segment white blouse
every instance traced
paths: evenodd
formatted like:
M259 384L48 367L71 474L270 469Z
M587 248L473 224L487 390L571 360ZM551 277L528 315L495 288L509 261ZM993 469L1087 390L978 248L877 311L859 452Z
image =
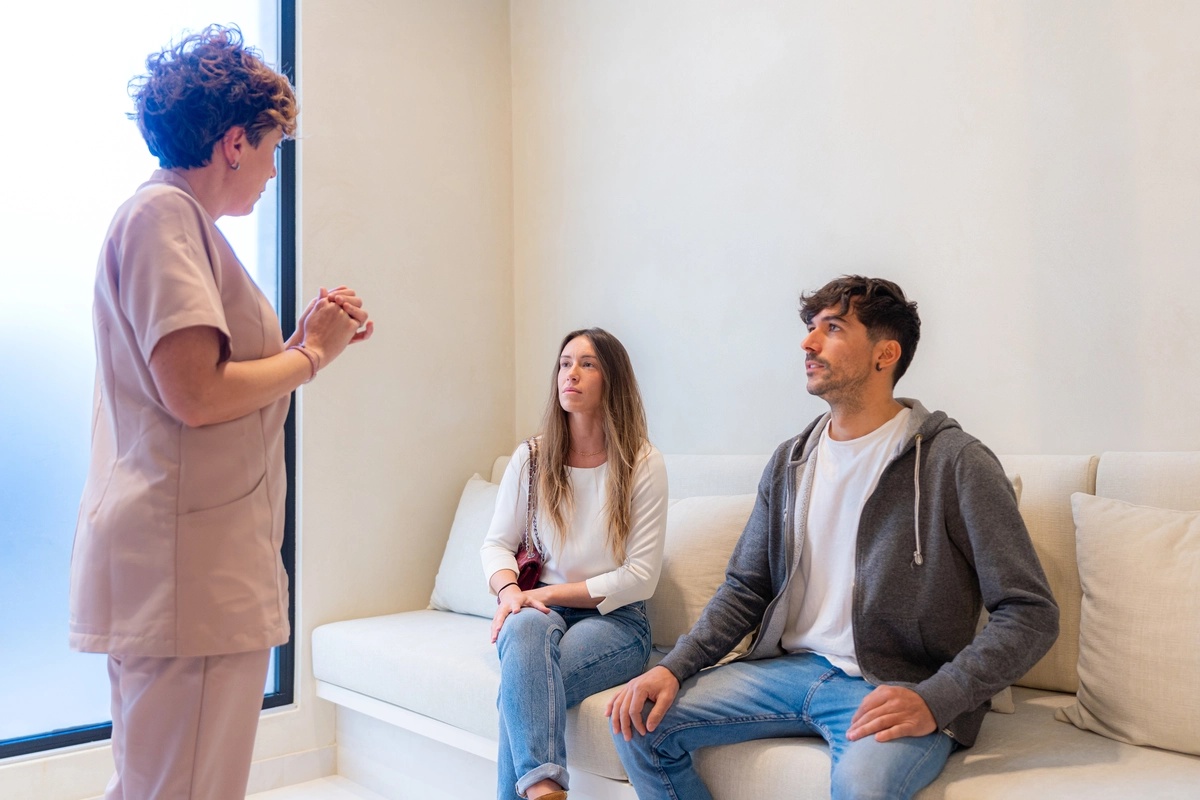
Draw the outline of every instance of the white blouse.
M538 539L546 556L540 578L541 583L558 584L585 581L590 596L604 598L597 608L603 615L623 606L651 597L659 580L666 529L668 485L664 461L659 451L647 442L641 453L633 477L631 525L624 562L616 561L607 543L606 491L608 464L593 468L567 467L574 496L574 511L566 537L559 537L552 521L539 514L537 522ZM486 578L503 569L516 571L515 553L523 538L526 522L529 450L524 441L515 451L501 481L494 516L480 553Z

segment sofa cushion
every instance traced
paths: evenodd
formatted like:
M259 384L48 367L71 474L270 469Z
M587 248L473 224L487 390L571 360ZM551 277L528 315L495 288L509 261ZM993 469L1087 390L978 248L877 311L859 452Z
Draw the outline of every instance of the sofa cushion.
M688 632L723 580L730 555L753 509L756 494L692 497L672 502L668 511L667 532L660 579L654 594L647 604L654 646L668 651L680 636Z
M1100 457L1096 477L1096 495L1141 505L1187 511L1200 511L1200 451L1184 452L1106 452Z
M756 493L761 477L773 458L769 452L756 455L728 455L664 454L664 461L669 475L669 492L672 499L706 496Z
M332 623L317 628L313 634L313 671L316 679L398 706L495 741L499 721L496 702L499 685L499 664L494 645L489 642L490 620L431 609ZM626 776L610 740L609 723L603 712L608 698L617 688L588 697L581 705L567 712L567 749L569 765L606 777L624 781Z
M1200 782L1200 758L1120 743L1054 720L1055 709L1072 703L1073 696L1015 687L1016 714L988 715L975 746L952 755L940 779L917 795L920 800L1000 800L1025 795L1040 797L1086 797L1091 800L1189 797ZM496 734L495 694L499 683L498 662L487 638L487 619L426 610L324 625L313 633L313 665L316 678L417 712L494 740ZM696 755L698 770L717 797L750 797L829 798L829 750L819 738L765 740L700 750ZM595 695L568 713L567 742L570 767L619 780L625 776L611 742L603 709L611 690Z
M1016 714L988 715L975 746L952 753L939 779L916 795L917 800L1010 800L1015 797L1085 798L1089 800L1170 799L1193 796L1200 779L1200 760L1164 751L1121 744L1054 721L1054 709L1072 701L1070 695L1015 687ZM697 768L715 798L770 797L828 800L830 759L824 742L817 738L783 738L701 749L695 753Z
M1000 455L1000 460L1008 474L1020 473L1022 480L1021 513L1060 611L1059 637L1048 652L1016 685L1074 693L1078 686L1077 664L1079 643L1080 586L1075 557L1075 532L1069 496L1074 492L1092 493L1095 487L1097 459L1093 456L1049 455L1016 456Z
M477 474L468 480L462 492L436 578L430 602L430 608L492 618L496 608L495 597L489 592L481 564L479 553L494 514L499 485L487 481Z
M1015 687L1013 691L1017 712L1012 715L988 715L975 746L952 754L940 778L917 795L918 800L1010 800L1015 797L1062 798L1087 798L1093 800L1161 799L1188 797L1200 780L1200 760L1164 751L1122 744L1055 721L1054 710L1073 701L1072 695Z
M1060 719L1119 741L1200 755L1200 717L1189 697L1200 669L1200 592L1196 592L1200 568L1200 513L1152 508L1076 493L1072 498L1077 528L1077 548L1083 593L1079 665L1080 685L1077 702L1059 712Z
M315 678L409 710L488 738L497 739L498 718L495 706L499 681L499 663L490 638L490 619L436 610L424 610L338 622L318 627L313 631L313 669Z
M616 694L620 687L614 687L586 698L579 706L567 712L566 749L569 768L582 770L616 780L627 780L627 776L612 743L610 721L603 713L609 698Z

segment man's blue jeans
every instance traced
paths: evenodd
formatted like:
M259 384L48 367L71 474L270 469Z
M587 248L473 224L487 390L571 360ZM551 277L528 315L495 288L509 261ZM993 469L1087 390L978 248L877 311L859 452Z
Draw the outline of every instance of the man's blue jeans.
M630 680L644 670L652 643L644 602L636 602L602 615L595 610L553 607L549 615L527 607L506 618L496 642L502 671L498 701L499 719L498 798L504 800L523 796L530 786L544 779L551 779L568 789L565 747L565 712L592 694Z
M736 662L704 671L684 683L673 705L656 729L644 736L635 733L628 744L621 735L614 736L618 753L641 800L711 800L711 795L693 768L692 753L702 747L759 739L819 735L829 743L832 761L832 800L880 798L909 798L937 777L956 743L943 732L880 743L872 735L851 743L845 736L854 713L873 686L861 678L850 677L816 654L798 653L777 658Z

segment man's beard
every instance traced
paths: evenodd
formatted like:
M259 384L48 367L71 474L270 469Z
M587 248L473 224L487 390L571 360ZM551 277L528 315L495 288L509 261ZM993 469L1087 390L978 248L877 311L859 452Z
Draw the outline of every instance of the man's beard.
M825 379L817 382L815 386L810 383L805 386L809 393L826 401L831 407L837 406L842 410L854 410L861 407L863 396L869 373L869 367L863 370L861 374L846 376L831 375L829 363L817 358L806 359L806 363L813 363L821 366L825 374Z

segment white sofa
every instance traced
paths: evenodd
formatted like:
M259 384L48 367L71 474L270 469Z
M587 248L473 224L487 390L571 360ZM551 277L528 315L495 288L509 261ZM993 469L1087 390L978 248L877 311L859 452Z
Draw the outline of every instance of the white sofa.
M940 778L918 797L981 800L1029 796L1061 798L1200 798L1200 722L1200 675L1197 652L1200 641L1200 515L1177 515L1168 534L1148 533L1131 558L1112 550L1141 534L1131 530L1109 538L1080 529L1080 557L1089 554L1086 570L1077 564L1073 492L1164 509L1200 511L1200 453L1108 453L1098 456L1001 456L1007 473L1020 477L1022 512L1061 610L1061 634L1053 649L1012 688L1015 713L989 713L975 747L954 753ZM485 798L493 795L498 664L488 637L489 618L491 607L476 551L486 526L489 485L480 478L465 488L434 593L434 608L323 625L314 632L311 651L319 695L339 705L339 771L388 798L418 797L435 786L449 786L453 797ZM766 456L666 456L672 502L663 575L650 609L656 647L664 649L692 622L712 590L748 512ZM829 798L829 757L823 741L803 738L769 740L705 749L696 754L698 769L717 798ZM573 800L635 798L610 741L604 693L589 698L568 717L568 746ZM1107 736L1056 719L1056 710L1075 705L1082 670L1092 708L1073 711ZM1138 564L1122 562L1160 549L1165 578L1138 573ZM1149 716L1113 730L1089 713L1099 705L1103 713ZM1185 675L1179 684L1145 693L1145 673L1158 674L1160 664L1165 675ZM1126 611L1144 614L1130 633L1103 628ZM1176 568L1193 570L1190 587L1170 586ZM1124 743L1109 736L1164 744L1168 749ZM1163 595L1170 607L1138 607ZM1102 707L1113 691L1123 709ZM497 480L508 458L497 458L492 480ZM1129 673L1141 657L1151 668ZM1081 573L1093 606L1082 600Z

